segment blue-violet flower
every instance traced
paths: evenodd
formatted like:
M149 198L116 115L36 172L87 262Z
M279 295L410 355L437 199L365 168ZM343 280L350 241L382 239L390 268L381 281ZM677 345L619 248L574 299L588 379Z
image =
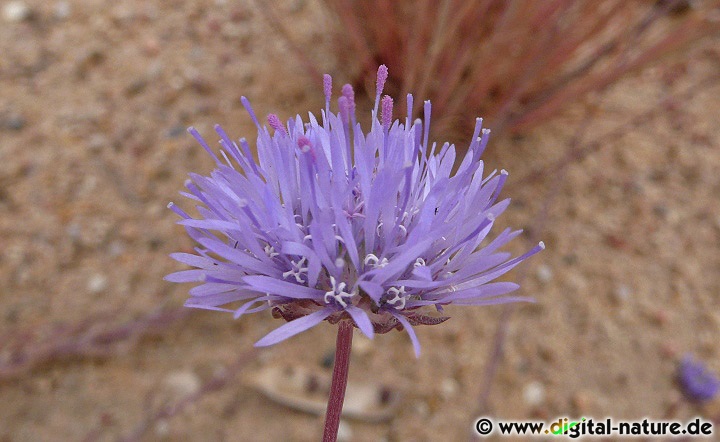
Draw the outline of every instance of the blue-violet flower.
M490 130L482 129L482 119L477 119L471 143L455 174L451 173L457 156L454 145L429 143L430 101L424 102L424 121L412 119L413 96L407 95L408 116L403 121L392 119L393 100L382 94L388 68L379 67L371 130L366 135L356 121L354 94L351 85L344 85L338 101L339 113L330 112L332 78L324 75L325 106L320 123L312 113L304 123L299 115L283 124L275 114L266 118L271 130L261 125L245 96L241 100L258 130L256 162L246 138L234 143L219 126L214 127L220 138L220 158L193 127L189 131L218 164L209 177L193 174L183 195L198 202L196 219L172 203L168 206L182 218L179 222L199 245L194 254L172 253L174 259L195 268L167 275L169 281L202 283L190 290L189 307L232 312L236 316L271 309L274 316L289 321L257 341L256 346L272 345L323 322L350 320L368 337L395 329L408 331L417 356L420 348L413 325L442 323L447 317L428 315L428 307L441 312L444 305L486 305L529 299L504 296L520 287L516 283L494 281L545 246L542 242L523 255L514 258L499 249L522 232L506 229L491 240L488 236L496 218L508 207L509 199L497 200L508 175L504 170L484 177L481 156L487 144Z
M684 357L680 364L678 375L678 379L684 393L689 400L696 402L704 402L712 399L717 395L720 390L720 380L701 363L694 360L689 355Z

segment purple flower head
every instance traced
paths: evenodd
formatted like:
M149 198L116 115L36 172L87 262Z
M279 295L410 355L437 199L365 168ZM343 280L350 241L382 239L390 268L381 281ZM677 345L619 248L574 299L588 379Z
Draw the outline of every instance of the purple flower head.
M712 399L717 395L720 390L720 380L712 373L705 368L702 363L694 361L690 356L685 356L681 362L679 368L678 379L684 393L689 400L696 402L704 402Z
M221 156L217 156L193 127L189 131L218 164L210 176L192 174L184 196L198 202L196 219L172 203L168 206L183 219L179 221L198 244L194 254L176 253L171 257L194 268L166 276L172 282L196 282L186 306L234 313L235 317L270 309L275 317L288 321L255 343L258 347L272 345L323 322L351 321L368 337L395 329L408 331L417 355L420 347L412 326L438 323L448 318L429 314L432 309L442 312L443 305L486 305L529 299L503 296L519 288L515 283L495 280L544 247L542 242L523 255L514 258L499 249L522 232L506 229L493 238L489 236L495 220L508 206L509 200L498 200L508 173L494 171L485 176L481 156L490 136L478 118L470 145L456 173L450 174L456 159L455 146L446 143L441 146L428 142L431 102L424 103L424 121L412 119L412 95L407 96L408 117L392 121L393 100L386 96L379 107L387 70L383 65L378 72L376 100L370 132L364 133L355 118L354 93L349 85L343 86L337 114L330 111L332 78L324 76L325 107L320 121L311 113L306 123L298 115L283 125L275 114L268 117L269 128L260 124L247 99L241 99L258 130L256 162L245 139L234 141L217 125Z

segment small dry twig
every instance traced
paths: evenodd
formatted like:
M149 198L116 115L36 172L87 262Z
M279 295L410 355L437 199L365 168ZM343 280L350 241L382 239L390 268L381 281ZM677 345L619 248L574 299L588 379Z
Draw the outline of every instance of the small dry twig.
M257 349L252 349L240 355L237 359L218 374L214 376L202 385L198 391L187 395L174 404L165 405L147 415L149 416L128 435L117 440L120 442L130 442L139 441L145 433L157 423L163 420L167 420L179 414L189 406L197 402L209 394L220 390L233 380L239 371L251 361L257 354ZM98 436L97 432L93 432L87 437L93 437L93 441Z
M6 333L0 340L0 382L16 378L44 364L50 364L73 359L111 357L123 351L127 351L142 337L152 332L161 332L167 329L169 325L185 317L189 312L184 308L169 309L163 308L139 318L119 325L115 324L107 325L110 319L117 316L117 312L109 312L97 315L74 324L65 324L54 327L46 333L47 338L37 339L37 332L12 330Z

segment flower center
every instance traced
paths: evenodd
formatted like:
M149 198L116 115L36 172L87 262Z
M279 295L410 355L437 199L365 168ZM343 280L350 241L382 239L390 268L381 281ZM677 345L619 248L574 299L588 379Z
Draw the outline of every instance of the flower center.
M291 261L292 269L282 274L283 278L287 278L292 275L298 283L302 283L306 282L302 276L303 273L306 274L308 273L308 268L305 264L307 260L305 256L297 262L295 261Z
M274 247L268 244L264 247L264 251L270 258L274 258L274 257L279 255L279 253L275 251Z
M330 275L330 281L332 286L332 290L325 293L324 300L326 304L330 304L334 300L338 304L344 308L346 308L351 301L349 300L357 294L356 290L351 293L345 291L346 285L345 281L338 284L334 277Z
M389 305L397 310L401 310L405 308L406 301L407 295L405 291L405 286L401 286L399 287L393 287L389 288L381 301L381 305Z
M386 266L389 262L387 258L385 258L379 259L376 255L372 254L368 254L363 261L366 266L369 265L375 268L381 268Z

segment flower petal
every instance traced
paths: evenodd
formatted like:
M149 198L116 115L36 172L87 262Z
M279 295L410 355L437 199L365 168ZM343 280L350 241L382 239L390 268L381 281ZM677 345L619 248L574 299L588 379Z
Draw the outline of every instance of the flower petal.
M409 335L412 342L416 358L419 358L420 354L420 344L416 334L414 330L411 325L406 318L402 315L391 311L391 313L403 326Z
M320 290L281 280L271 277L259 275L252 275L244 277L244 281L254 290L263 293L268 293L288 298L301 299L309 299L318 301L322 300L325 292Z
M348 305L345 309L350 315L353 319L358 327L369 339L373 339L374 335L374 331L373 326L367 314L361 309L352 305Z
M384 292L382 285L375 283L371 281L362 281L357 285L369 295L371 299L377 303L379 302Z
M285 324L269 333L264 337L255 343L255 347L263 347L273 345L304 331L320 323L336 310L330 306L321 310L294 320Z
M181 283L190 282L204 282L207 271L203 269L194 269L192 270L188 270L180 271L169 274L164 277L164 280L171 282Z

